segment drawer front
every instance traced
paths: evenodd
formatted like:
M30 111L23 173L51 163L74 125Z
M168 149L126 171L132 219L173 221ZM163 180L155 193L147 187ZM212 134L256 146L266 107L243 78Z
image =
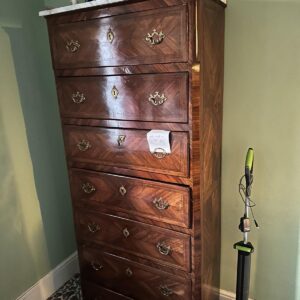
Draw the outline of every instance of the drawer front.
M190 280L182 278L161 272L149 267L144 266L118 257L102 253L99 251L92 249L84 248L81 254L80 262L82 275L84 279L97 283L104 287L118 292L138 300L162 299L163 300L167 298L174 300L183 300L190 299L190 292L191 284Z
M83 77L57 78L57 86L61 113L63 117L105 119L168 122L187 122L188 105L187 84L188 77L186 73L171 74L154 74L115 76Z
M93 283L87 282L88 281L85 281L81 282L83 297L84 300L102 300L100 299L107 300L133 300L133 298L131 298L124 296L120 294L104 288Z
M72 199L77 204L93 210L101 210L103 207L110 210L124 212L130 215L134 218L135 216L180 226L189 228L190 222L190 197L188 188L174 185L139 179L93 172L78 170L72 170L71 175Z
M82 242L88 242L108 245L113 248L121 250L145 258L158 261L161 263L176 267L189 271L190 267L190 236L186 234L180 233L173 231L117 217L103 214L95 214L77 211L75 214L76 218L76 222L78 239Z
M79 68L103 66L129 65L174 62L183 62L187 61L187 11L186 6L179 6L175 7L147 11L121 15L94 20L56 25L52 27L51 42L54 67L58 69L71 68Z
M64 126L65 142L66 151L68 159L74 162L108 166L165 174L184 177L188 177L188 137L187 133L181 132L173 132L170 134L171 148L172 153L165 155L158 154L156 155L150 153L146 135L148 131L140 130L129 130L68 126Z

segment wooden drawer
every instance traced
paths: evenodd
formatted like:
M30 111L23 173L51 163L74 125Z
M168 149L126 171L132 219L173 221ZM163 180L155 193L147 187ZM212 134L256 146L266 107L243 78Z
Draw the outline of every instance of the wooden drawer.
M187 38L188 34L187 17L187 10L185 5L174 7L127 14L87 21L55 25L52 29L51 40L52 54L55 68L59 69L70 68L81 68L103 66L130 65L175 62L186 62L188 57Z
M131 298L124 296L120 294L104 288L96 284L90 282L84 281L82 282L81 282L83 297L84 300L102 300L100 299L107 300L133 300L133 298Z
M175 122L182 123L187 122L188 108L188 102L187 87L188 75L185 73L172 73L168 74L148 74L134 75L112 76L57 78L57 86L61 113L63 117L103 119L131 120L142 121L171 122Z
M71 187L73 200L75 204L93 210L100 210L104 208L114 211L119 211L130 215L133 219L135 216L188 228L190 224L190 201L189 188L146 180L138 179L115 175L79 170L71 170Z
M110 247L124 251L148 259L158 261L162 264L180 268L189 271L190 269L190 236L185 234L138 222L114 216L103 214L88 213L78 209L75 211L77 234L78 240L82 242L88 242L108 245Z
M159 158L150 153L146 135L148 131L142 130L134 130L112 129L89 127L64 126L65 146L68 159L73 162L94 164L95 166L100 165L143 171L186 177L188 176L188 137L187 133L181 132L172 132L170 135L172 153L162 158Z
M184 300L189 299L191 286L190 280L162 272L152 268L111 255L102 253L99 250L84 248L81 253L80 262L82 275L84 279L97 283L102 286L133 298L137 300L160 299Z

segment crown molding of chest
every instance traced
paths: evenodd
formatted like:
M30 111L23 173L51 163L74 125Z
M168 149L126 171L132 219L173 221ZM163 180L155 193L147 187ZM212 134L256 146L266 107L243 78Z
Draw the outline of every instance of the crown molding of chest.
M219 300L236 300L236 295L235 293L220 289L219 294L220 298L219 296ZM248 300L254 300L252 299L248 298L250 299Z
M42 278L30 288L15 300L44 300L51 296L54 292L58 290L63 284L71 278L74 274L79 272L78 254L76 251Z

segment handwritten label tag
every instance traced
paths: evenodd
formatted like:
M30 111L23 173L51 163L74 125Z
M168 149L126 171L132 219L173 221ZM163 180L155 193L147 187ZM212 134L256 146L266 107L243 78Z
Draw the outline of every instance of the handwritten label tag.
M147 139L150 151L152 153L163 150L168 154L171 153L170 143L169 134L170 136L170 131L158 130L152 130L147 133Z

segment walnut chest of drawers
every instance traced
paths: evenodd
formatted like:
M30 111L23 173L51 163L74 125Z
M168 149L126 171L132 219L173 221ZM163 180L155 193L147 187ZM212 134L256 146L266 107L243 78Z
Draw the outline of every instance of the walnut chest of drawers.
M85 300L118 299L152 300L157 299L190 300L218 300L220 252L220 185L223 73L224 31L224 3L217 0L149 0L145 1L123 1L47 16L53 65L56 81L70 181L81 274L83 294ZM170 131L171 154L162 151L150 153L146 134L153 129Z

